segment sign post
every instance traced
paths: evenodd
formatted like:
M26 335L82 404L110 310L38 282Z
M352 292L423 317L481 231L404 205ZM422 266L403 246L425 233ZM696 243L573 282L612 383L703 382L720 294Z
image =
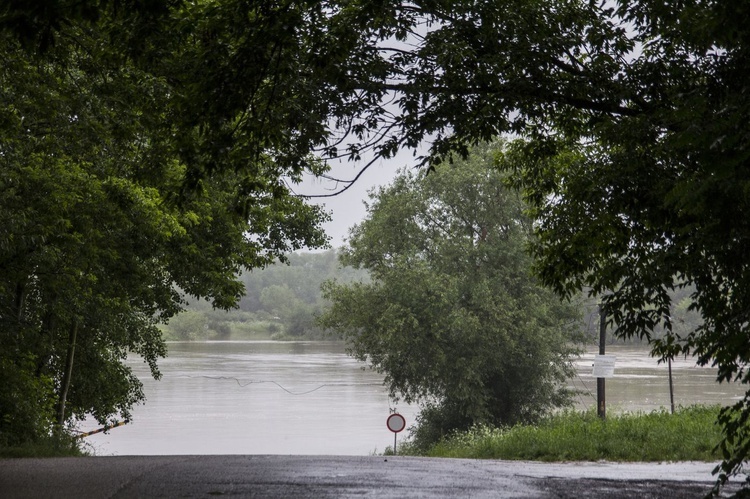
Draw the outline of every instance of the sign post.
M401 415L397 413L392 413L387 419L387 425L388 429L394 433L394 455L396 455L397 451L396 445L397 433L401 432L405 427L406 423L405 418Z
M605 376L602 375L595 372L594 375L597 379L597 413L600 418L605 419L606 415L605 381ZM606 312L602 304L599 305L600 324L599 347L599 358L605 357L606 331ZM597 371L597 364L595 361L594 371Z

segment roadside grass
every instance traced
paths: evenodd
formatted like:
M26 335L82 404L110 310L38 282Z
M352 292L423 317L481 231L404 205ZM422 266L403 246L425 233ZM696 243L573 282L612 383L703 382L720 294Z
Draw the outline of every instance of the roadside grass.
M721 458L714 450L721 437L720 429L715 423L720 406L693 406L679 409L674 415L665 410L614 415L602 421L594 411L582 412L567 411L549 417L536 425L519 425L508 428L493 428L478 426L468 431L454 434L437 443L426 452L422 453L407 441L399 446L399 454L439 457L549 461L632 461L651 462L674 461L714 461Z
M16 446L12 446L0 445L0 458L35 458L58 457L78 457L90 455L90 453L85 450L80 442L75 440L65 433L61 435L53 435L35 442Z

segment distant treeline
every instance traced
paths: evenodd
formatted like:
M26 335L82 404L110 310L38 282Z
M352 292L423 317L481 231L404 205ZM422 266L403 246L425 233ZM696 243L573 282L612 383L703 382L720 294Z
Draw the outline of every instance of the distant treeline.
M230 311L214 310L208 302L200 300L190 300L186 310L170 320L169 324L162 326L165 337L170 340L305 339L338 339L332 332L321 330L316 324L315 317L328 305L322 297L320 287L325 280L335 279L342 283L369 279L365 270L341 266L338 260L338 250L332 249L324 252L290 254L288 264L278 263L263 269L259 269L240 275L247 291L236 310ZM673 329L682 335L700 325L700 315L690 309L692 287L675 290L672 295L673 305ZM599 317L595 299L584 299L582 303L584 322L593 342L598 341L599 327ZM607 331L607 343L623 343L622 339L615 337L611 326ZM639 338L630 338L626 343L640 343Z
M326 305L321 295L320 285L326 280L335 279L341 282L368 279L366 271L348 267L342 268L338 261L337 250L332 249L324 252L314 253L293 253L288 258L288 264L278 263L263 269L256 269L240 276L247 292L240 302L238 309L227 312L213 309L209 303L201 300L190 300L186 310L171 319L162 329L167 340L304 339L338 339L315 325L315 317Z
M684 337L703 323L700 314L691 308L692 301L691 296L695 290L694 286L686 286L675 289L670 293L672 304L671 308L672 330L680 336ZM591 336L593 343L598 342L600 327L600 317L596 299L588 298L581 301L587 334ZM614 335L614 327L609 325L606 332L606 344L624 343L631 344L646 343L645 339L634 337L625 340ZM653 338L660 338L664 336L663 327L657 327L654 333Z

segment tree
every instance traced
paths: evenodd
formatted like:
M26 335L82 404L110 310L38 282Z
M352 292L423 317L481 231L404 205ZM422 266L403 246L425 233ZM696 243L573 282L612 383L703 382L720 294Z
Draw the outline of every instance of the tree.
M492 167L493 149L486 147L476 149L468 161L442 166L425 177L404 171L392 184L373 193L366 220L352 229L349 244L342 255L342 263L369 270L372 281L347 284L328 282L323 291L332 304L321 318L322 324L343 333L353 355L383 373L393 396L423 403L417 439L420 444L431 444L445 432L479 423L502 425L534 421L550 409L568 404L570 393L563 384L572 373L571 356L576 352L575 341L580 339L581 325L576 307L559 301L552 292L541 287L530 273L531 260L524 250L531 238L531 221L524 214L523 202L504 185L506 178Z
M669 290L683 285L696 286L692 301L703 322L690 334L668 334L654 345L656 355L693 354L701 364L716 364L720 380L750 381L747 304L750 287L746 263L750 239L747 219L749 106L746 96L750 38L744 22L750 9L744 2L563 1L559 0L484 2L455 1L261 2L226 0L215 2L76 1L58 0L44 3L7 1L0 12L0 30L37 54L78 43L80 31L101 33L93 47L104 48L110 64L134 61L157 81L172 84L168 129L183 140L171 142L187 170L184 183L195 188L212 171L235 168L247 158L273 157L272 175L297 174L313 164L307 155L313 150L323 158L363 158L371 150L369 164L429 140L430 149L422 161L433 166L499 134L512 133L527 138L519 182L538 214L553 217L539 224L538 267L544 281L568 295L587 285L604 300L620 336L649 335L659 325L670 331ZM722 412L724 461L720 481L738 470L750 451L750 397ZM243 182L243 193L253 192L255 182Z
M392 5L393 12L417 13L434 28L418 39L416 47L393 58L392 73L401 111L393 137L417 141L433 135L432 159L440 160L476 141L511 131L526 138L501 164L517 173L518 184L534 208L538 237L533 247L541 279L565 296L586 288L602 299L618 335L650 337L661 326L668 334L652 343L654 354L664 359L677 354L694 354L699 364L718 367L718 381L750 381L747 306L750 296L747 262L750 254L748 139L747 73L750 68L750 33L740 20L748 15L748 5L698 2L510 2L417 4L415 8ZM750 452L750 397L724 409L719 418L724 430L719 485L739 470ZM702 321L688 333L673 330L670 291L693 285L691 310L701 313Z
M327 304L323 298L320 287L325 280L334 279L345 282L366 277L366 272L339 266L336 249L319 252L296 252L288 255L286 263L277 262L266 267L243 271L238 278L243 284L245 291L235 310L215 310L207 300L189 300L184 309L202 317L207 326L202 333L188 338L184 333L183 321L180 315L171 319L169 323L160 328L168 340L180 338L194 340L217 339L221 340L240 339L271 334L271 339L299 339L312 340L323 339L330 340L334 338L316 324L316 317ZM193 334L198 329L192 327Z
M0 31L0 214L3 218L0 240L0 445L18 445L44 438L53 428L90 414L102 423L129 417L132 406L144 398L138 381L123 362L128 352L141 355L158 378L157 361L166 349L156 324L173 316L185 304L177 289L199 298L210 298L214 306L228 309L239 300L243 288L237 277L240 269L265 266L304 246L323 247L326 239L319 226L326 214L292 194L289 185L298 180L302 165L277 163L273 144L248 135L241 123L248 116L241 105L203 114L204 122L195 119L195 84L208 82L187 76L203 43L195 31L164 31L176 23L187 23L188 11L181 10L183 17L166 16L140 54L130 55L112 42L118 30L136 29L120 17L104 16L92 23L60 23L51 43L38 51L22 47L15 37ZM278 126L273 133L287 133Z
M173 317L169 322L170 332L174 334L177 339L187 341L205 337L208 329L208 321L205 315L191 310L186 310Z
M412 31L412 45L387 52L388 75L381 81L393 91L400 111L388 128L390 144L416 143L431 137L430 159L435 162L466 151L469 145L506 132L516 133L527 139L503 165L518 172L518 179L538 221L534 250L541 279L565 296L586 288L603 300L618 335L650 337L655 328L663 327L668 333L653 344L655 355L665 358L679 354L695 355L699 364L718 367L718 381L750 381L750 324L748 320L750 233L748 218L750 110L746 76L750 70L750 32L742 21L750 8L746 3L681 1L668 3L645 0L605 2L523 1L499 2L393 2L382 7L399 20L432 28ZM739 470L750 452L750 396L723 410L719 418L724 430L719 485ZM702 316L702 323L687 334L672 330L670 290L694 285L691 308Z

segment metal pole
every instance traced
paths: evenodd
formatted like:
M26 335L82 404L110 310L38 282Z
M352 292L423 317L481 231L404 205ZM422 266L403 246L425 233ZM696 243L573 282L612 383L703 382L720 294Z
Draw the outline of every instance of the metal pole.
M597 413L600 418L605 419L606 417L605 379L606 378L597 378ZM599 347L599 355L605 355L606 330L606 313L602 305L599 303L600 324Z
M397 442L397 433L394 432L394 441L393 454L396 455L397 453L397 446L396 448Z

